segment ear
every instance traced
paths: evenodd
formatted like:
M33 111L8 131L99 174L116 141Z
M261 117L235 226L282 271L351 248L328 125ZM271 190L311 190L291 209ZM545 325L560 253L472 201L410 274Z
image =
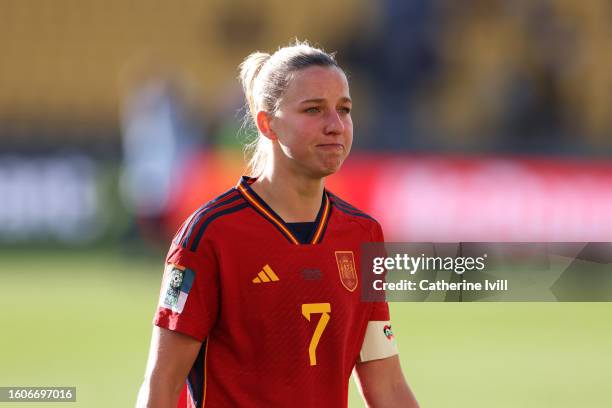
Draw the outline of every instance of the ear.
M277 140L278 138L271 126L271 123L273 119L272 115L264 111L259 111L256 116L257 127L260 133L266 137L271 140Z

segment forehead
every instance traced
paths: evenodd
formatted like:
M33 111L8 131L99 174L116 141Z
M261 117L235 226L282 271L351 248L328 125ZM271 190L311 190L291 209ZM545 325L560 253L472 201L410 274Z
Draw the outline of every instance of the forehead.
M341 98L350 98L348 82L344 73L339 69L335 67L328 67L312 66L292 73L288 86L282 98L287 102L294 102L298 103L303 100L314 99L325 99L335 101Z

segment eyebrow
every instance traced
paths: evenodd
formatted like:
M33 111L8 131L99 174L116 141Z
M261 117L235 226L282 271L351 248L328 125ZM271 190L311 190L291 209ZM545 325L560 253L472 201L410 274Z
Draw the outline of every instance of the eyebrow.
M313 99L309 99L301 101L300 104L311 103L320 103L325 102L325 99L321 98L315 98ZM350 98L346 97L343 97L339 99L341 103L347 102L352 103L352 101Z

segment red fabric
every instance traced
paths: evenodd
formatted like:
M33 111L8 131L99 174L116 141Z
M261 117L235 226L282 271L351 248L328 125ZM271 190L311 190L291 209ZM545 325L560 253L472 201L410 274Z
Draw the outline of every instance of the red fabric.
M177 408L184 408L182 407L192 408L187 405L188 401L188 394L187 387L186 384L183 388L178 401Z
M199 407L205 390L205 407L346 407L348 402L348 382L361 348L368 320L390 320L386 303L373 304L361 301L360 243L382 239L381 227L372 219L332 207L322 242L315 245L296 245L290 242L269 219L264 217L245 201L241 199L201 213L202 217L192 217L193 233L187 238L190 225L180 231L175 241L183 239L187 247L173 243L166 262L177 263L195 272L195 279L183 311L179 314L160 307L155 318L155 325L183 333L205 342L203 358L194 367L189 377ZM351 292L342 282L336 251L352 251L358 284ZM309 349L317 327L321 326L326 314L329 318L314 350L317 365L312 365ZM265 270L268 266L279 280L262 281L260 272ZM202 233L197 249L190 250L200 229ZM223 210L241 208L241 209L222 215ZM260 283L252 282L258 276Z

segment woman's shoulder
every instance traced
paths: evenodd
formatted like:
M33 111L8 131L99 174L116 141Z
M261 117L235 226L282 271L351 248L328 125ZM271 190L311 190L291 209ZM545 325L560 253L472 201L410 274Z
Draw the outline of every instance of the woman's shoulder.
M248 206L242 194L234 187L202 205L187 218L176 235L174 241L177 245L181 245L186 248L190 248L195 251L204 233L211 223L220 218L240 211Z
M340 215L345 219L347 224L353 225L357 224L371 237L373 241L384 241L384 238L381 225L377 220L365 212L359 209L331 192L327 191L332 207L337 210Z
M342 214L350 218L357 220L361 220L367 224L372 224L379 225L378 221L375 218L334 194L329 191L327 191L328 196L330 200L331 205L336 209Z

